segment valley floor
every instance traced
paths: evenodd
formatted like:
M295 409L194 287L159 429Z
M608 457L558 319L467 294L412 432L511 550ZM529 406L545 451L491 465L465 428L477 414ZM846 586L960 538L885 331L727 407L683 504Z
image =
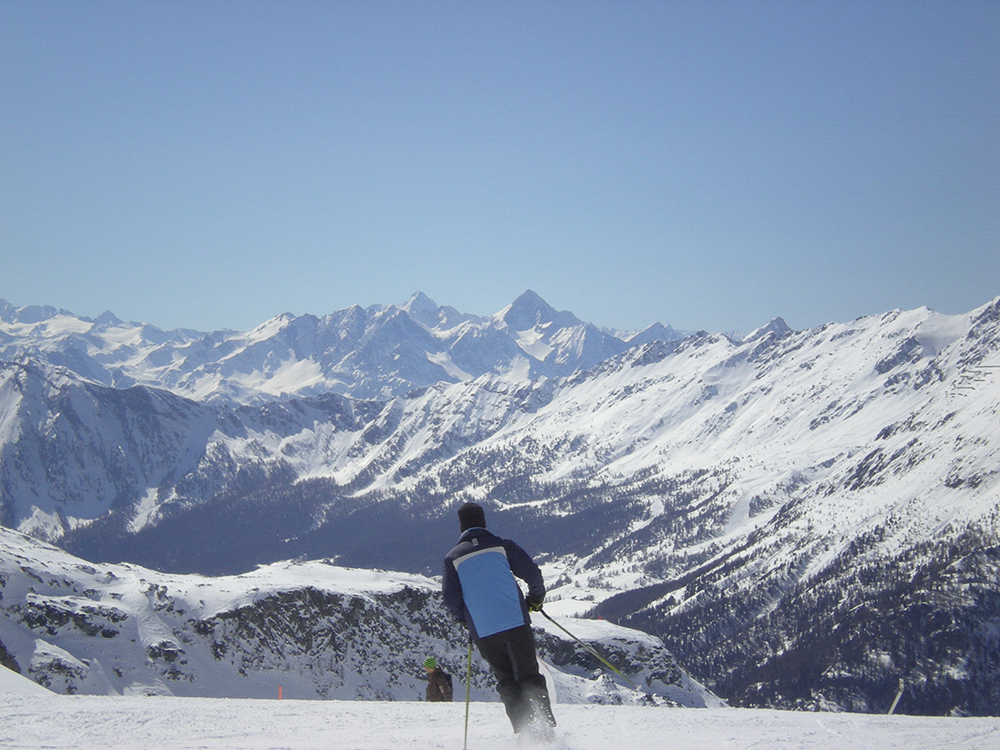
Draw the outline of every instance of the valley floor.
M319 701L203 699L163 697L103 697L0 693L0 746L9 750L56 748L63 750L196 750L396 750L403 748L427 750L463 750L465 703L440 704ZM944 718L803 713L734 709L678 709L573 705L555 706L559 724L554 750L702 750L768 749L889 750L1000 749L1000 718ZM500 703L471 703L467 750L502 750L523 747L511 733Z

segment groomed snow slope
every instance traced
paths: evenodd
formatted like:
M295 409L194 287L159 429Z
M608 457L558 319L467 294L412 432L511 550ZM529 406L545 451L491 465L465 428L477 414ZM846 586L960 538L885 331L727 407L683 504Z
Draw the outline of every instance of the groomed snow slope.
M414 746L426 750L500 750L525 746L514 738L499 703L471 704L468 744L464 746L464 703L299 701L24 695L5 694L0 681L0 747L15 750L58 748L65 750L115 750L119 748L150 750L391 750ZM943 718L804 713L737 709L678 709L617 706L555 706L559 725L554 750L664 750L736 750L755 748L774 750L941 750L947 748L1000 749L1000 718Z

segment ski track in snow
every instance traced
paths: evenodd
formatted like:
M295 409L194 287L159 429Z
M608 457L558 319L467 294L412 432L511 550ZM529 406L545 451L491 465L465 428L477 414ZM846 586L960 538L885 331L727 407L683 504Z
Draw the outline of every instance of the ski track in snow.
M73 696L0 693L0 746L8 750L59 748L66 750L151 750L391 750L416 744L427 750L500 750L535 745L516 740L499 703L472 702L470 709L468 744L464 745L465 703L310 701ZM677 709L610 706L559 706L555 710L560 724L553 750L606 750L623 747L633 750L746 750L764 748L771 750L945 750L949 748L1000 749L1000 718L953 718L804 713L741 709Z

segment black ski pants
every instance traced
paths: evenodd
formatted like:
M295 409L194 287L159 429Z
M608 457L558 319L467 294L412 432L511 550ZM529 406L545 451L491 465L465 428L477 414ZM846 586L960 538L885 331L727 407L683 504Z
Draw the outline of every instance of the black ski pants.
M498 682L497 689L515 733L519 733L523 728L536 721L549 726L556 726L544 677L540 674L535 649L534 635L529 624L478 639L476 643L481 655L490 665Z

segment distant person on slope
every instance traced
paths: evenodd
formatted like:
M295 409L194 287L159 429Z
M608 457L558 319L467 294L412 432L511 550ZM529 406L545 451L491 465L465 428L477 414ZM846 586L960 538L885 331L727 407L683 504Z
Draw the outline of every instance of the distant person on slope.
M428 681L426 691L426 701L431 702L451 702L453 698L453 685L451 676L443 671L437 664L435 657L429 656L423 663Z
M446 606L455 618L465 622L482 656L490 665L498 682L497 689L516 734L524 730L545 739L551 738L555 724L544 676L540 674L528 610L540 611L545 593L541 570L524 549L511 540L501 538L487 531L484 510L477 503L465 503L458 511L461 534L458 545L447 554L444 564L443 590ZM529 584L527 601L516 581L515 576Z

